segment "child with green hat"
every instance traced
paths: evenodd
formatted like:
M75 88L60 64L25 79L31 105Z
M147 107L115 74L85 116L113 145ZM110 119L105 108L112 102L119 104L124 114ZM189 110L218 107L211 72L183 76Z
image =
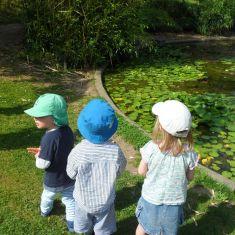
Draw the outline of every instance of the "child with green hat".
M79 131L85 139L75 146L68 157L67 172L72 179L76 179L74 194L75 202L75 211L74 228L76 233L80 233L91 234L93 229L96 235L110 235L116 231L116 225L114 205L115 195L115 184L117 177L121 175L125 168L126 164L126 160L120 147L110 139L116 131L118 126L118 121L114 111L108 103L100 99L92 99L80 113L77 122Z
M68 230L74 233L74 211L75 204L73 196L74 184L74 180L68 177L66 170L68 156L74 145L73 133L68 124L67 105L63 97L59 95L47 93L48 94L41 95L36 101L33 107L24 111L27 114L33 117L37 128L42 129L48 129L41 140L39 148L27 148L28 152L35 154L36 162L36 167L45 170L43 189L40 206L42 216L48 216L53 208L53 204L56 194L61 193L62 201L66 208L66 218Z

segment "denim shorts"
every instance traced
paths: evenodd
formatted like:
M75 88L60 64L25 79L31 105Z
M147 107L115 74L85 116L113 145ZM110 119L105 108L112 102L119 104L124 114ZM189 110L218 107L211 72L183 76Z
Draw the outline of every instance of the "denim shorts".
M143 228L146 233L150 235L160 235L161 231L164 235L175 235L177 234L178 226L183 223L183 209L181 205L164 205L166 204L158 205L152 204L148 202L141 197L138 202L136 210L136 216L139 223Z
M115 232L116 232L116 223L115 214L114 203L110 205L108 209L102 212L98 213L89 213L79 206L77 202L75 202L75 211L74 228L76 233L90 233L93 229L96 235L109 235Z

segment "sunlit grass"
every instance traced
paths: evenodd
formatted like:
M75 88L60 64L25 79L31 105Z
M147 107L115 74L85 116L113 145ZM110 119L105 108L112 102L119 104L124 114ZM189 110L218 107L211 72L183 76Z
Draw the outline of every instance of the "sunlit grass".
M56 80L52 75L53 84L44 86L43 82L36 82L33 75L27 75L23 76L16 74L0 76L0 119L1 125L0 148L0 234L7 235L18 235L33 234L38 235L45 234L49 235L62 234L68 234L64 221L64 209L59 200L56 200L55 207L51 216L47 218L42 218L39 214L39 205L42 188L42 182L43 172L35 167L34 158L26 152L26 147L31 146L38 146L43 131L37 129L34 125L32 118L24 114L23 110L32 106L36 98L41 94L48 92L55 92L60 94L67 98L69 105L69 114L70 124L76 136L76 143L79 139L76 128L76 121L78 113L81 109L92 97L84 95L77 95L71 86L71 91L68 91L61 86L60 79ZM229 190L224 186L215 182L209 178L202 171L197 171L196 177L190 186L188 201L185 205L186 217L186 223L180 228L180 234L205 234L207 235L234 234L235 209L234 204L235 198L234 193ZM118 181L117 186L116 211L118 232L117 235L133 235L137 224L134 212L140 194L143 181L142 177L130 175L127 171ZM139 131L129 125L123 118L119 117L119 129L118 134L130 142L137 148L143 145L147 140ZM192 190L198 184L213 191L215 195L211 198L204 195L200 195ZM50 80L50 75L41 73L41 77L48 76L48 83Z

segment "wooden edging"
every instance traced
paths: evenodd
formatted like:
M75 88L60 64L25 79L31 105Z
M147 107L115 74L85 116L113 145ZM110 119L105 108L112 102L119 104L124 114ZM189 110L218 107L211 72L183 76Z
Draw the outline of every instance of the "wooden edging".
M93 75L95 80L95 85L99 95L109 102L109 103L118 114L125 118L126 121L137 128L141 131L143 132L143 134L150 138L151 138L151 135L148 133L138 125L127 117L126 115L122 113L120 109L117 108L117 107L107 93L104 87L103 86L103 82L102 77L103 69L99 69L101 70L96 70ZM228 187L233 191L235 191L235 182L207 168L200 164L199 163L199 168L200 168L206 171L208 175L214 179L215 180L226 185Z

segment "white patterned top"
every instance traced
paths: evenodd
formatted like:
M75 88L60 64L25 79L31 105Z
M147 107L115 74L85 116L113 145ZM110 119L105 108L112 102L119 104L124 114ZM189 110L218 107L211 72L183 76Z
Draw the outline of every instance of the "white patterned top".
M142 195L145 200L153 204L158 205L164 204L171 205L178 205L182 204L186 201L187 187L188 179L187 181L186 173L188 169L193 169L197 164L197 155L193 150L189 150L185 152L180 155L174 156L167 153L162 153L159 148L157 144L152 141L150 141L140 149L141 154L143 159L147 162L148 167L148 171L142 187Z

